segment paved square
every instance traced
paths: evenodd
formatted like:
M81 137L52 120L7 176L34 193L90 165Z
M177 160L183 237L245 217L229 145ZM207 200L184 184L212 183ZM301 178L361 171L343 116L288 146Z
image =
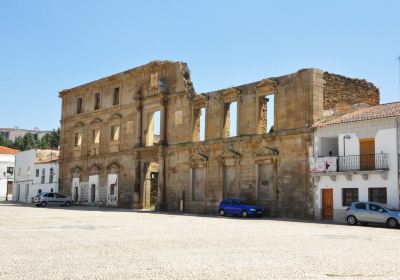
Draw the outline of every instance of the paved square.
M345 225L331 225L314 223L261 219L243 219L148 213L116 209L77 208L40 208L0 203L0 279L268 279L400 279L400 230L396 230L376 227L352 227Z

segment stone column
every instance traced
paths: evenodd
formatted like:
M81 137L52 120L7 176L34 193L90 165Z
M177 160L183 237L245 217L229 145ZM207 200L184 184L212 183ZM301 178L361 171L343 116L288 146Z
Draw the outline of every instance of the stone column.
M137 113L136 120L136 132L135 130L136 136L136 141L135 146L138 147L142 146L142 111L143 107L141 103L141 101L138 97L138 99L136 99L136 109Z
M165 173L165 155L163 151L161 151L159 158L159 165L158 170L159 168L158 179L158 185L157 204L157 210L163 210L166 208L165 201L166 190Z
M161 102L160 119L161 124L160 125L160 144L165 145L167 144L166 129L167 122L166 118L167 112L167 97L166 95L162 95L160 102Z

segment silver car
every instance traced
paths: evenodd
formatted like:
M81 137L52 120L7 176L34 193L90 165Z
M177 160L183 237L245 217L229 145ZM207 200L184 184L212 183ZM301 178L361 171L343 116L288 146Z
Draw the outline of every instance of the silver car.
M34 202L37 207L45 207L48 205L66 206L68 207L72 205L72 201L70 197L65 196L59 193L53 192L44 192L39 194L34 197Z
M359 223L363 225L367 225L369 223L374 223L387 224L389 227L396 228L400 225L400 210L394 209L385 205L379 203L373 202L353 202L350 207L346 208L346 220L349 225L355 225Z

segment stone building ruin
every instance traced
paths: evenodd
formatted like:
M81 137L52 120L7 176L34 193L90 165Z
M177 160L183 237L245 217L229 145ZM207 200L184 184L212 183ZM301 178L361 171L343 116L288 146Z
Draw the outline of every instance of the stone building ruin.
M201 94L195 92L187 65L181 62L155 61L145 65L60 92L62 103L60 167L60 190L70 195L78 204L168 210L182 210L190 212L216 212L218 203L225 197L236 197L264 205L269 216L313 217L313 186L309 174L308 159L313 153L313 124L325 115L346 110L352 105L358 103L379 104L379 91L374 85L363 80L352 79L315 69L303 69L285 76L268 78L256 82ZM267 131L268 108L273 105L273 132ZM236 135L231 135L231 123L235 123ZM236 106L237 114L230 114L232 106ZM204 132L204 140L200 136L202 128ZM155 127L159 127L159 132L155 133Z

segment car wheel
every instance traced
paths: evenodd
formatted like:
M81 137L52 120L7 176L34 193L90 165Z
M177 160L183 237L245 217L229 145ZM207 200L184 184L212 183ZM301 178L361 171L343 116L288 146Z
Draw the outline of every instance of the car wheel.
M346 219L348 224L351 225L355 225L359 222L358 221L355 216L351 215L346 218L348 219Z
M41 208L42 207L46 207L47 206L47 202L44 201L40 203Z
M64 204L66 207L70 207L71 206L71 202L70 201L66 201L68 202L64 202L66 203Z
M223 209L220 209L219 212L220 217L221 216L225 216L225 213Z
M397 228L399 224L398 224L397 220L393 218L389 218L387 222L387 225L392 228Z
M243 211L242 213L242 217L245 218L249 217L248 216L248 215L247 211Z

